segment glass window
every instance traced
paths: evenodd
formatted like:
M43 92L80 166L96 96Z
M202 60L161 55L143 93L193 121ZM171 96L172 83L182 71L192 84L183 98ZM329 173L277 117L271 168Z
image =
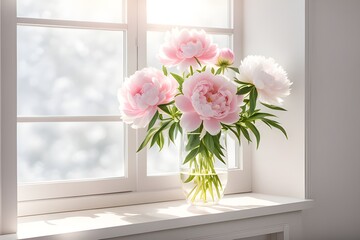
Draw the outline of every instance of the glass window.
M118 115L117 90L124 76L123 62L124 56L124 34L120 31L110 31L56 28L25 26L18 26L18 115Z
M231 1L227 0L183 0L179 1L163 0L147 0L147 22L153 24L178 25L186 26L207 27L229 28L232 27Z
M17 0L17 13L18 17L35 18L48 19L65 20L89 21L94 22L105 22L126 23L126 5L125 7L126 0Z
M75 123L71 122L53 123L18 123L18 179L20 183L32 183L37 182L97 178L124 177L124 135L123 124L119 122L105 123L100 122L90 123Z

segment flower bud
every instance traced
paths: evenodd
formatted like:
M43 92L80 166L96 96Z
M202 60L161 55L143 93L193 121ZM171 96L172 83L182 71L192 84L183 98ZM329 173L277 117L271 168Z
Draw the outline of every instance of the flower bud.
M232 50L228 48L222 48L219 52L218 54L217 61L216 65L222 67L226 67L232 65L234 62L234 54Z

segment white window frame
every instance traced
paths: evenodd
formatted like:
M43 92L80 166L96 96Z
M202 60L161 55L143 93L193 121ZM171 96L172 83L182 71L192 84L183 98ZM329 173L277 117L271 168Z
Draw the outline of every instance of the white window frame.
M124 177L118 177L94 179L59 181L54 181L41 183L21 184L18 189L18 202L28 201L79 196L84 196L98 194L106 194L110 193L134 191L136 186L135 162L129 159L136 159L135 152L131 147L136 143L133 137L135 135L129 127L124 125L126 149L124 156ZM136 42L136 28L137 20L130 14L124 14L127 18L125 23L108 23L81 21L62 20L27 18L17 17L17 26L33 26L76 29L105 30L112 31L123 31L125 37L124 46L124 59L125 67L124 75L137 69L136 60L136 53L137 49ZM17 123L26 122L121 122L120 116L102 116L47 116L41 117L23 116L17 117ZM137 9L133 1L126 1L130 3L125 5L123 11L129 12L133 12Z
M1 0L1 29L2 35L1 50L1 58L7 60L2 62L1 83L1 176L0 180L1 188L0 217L7 220L2 222L1 230L13 225L17 215L21 216L53 212L77 210L159 201L171 200L183 198L182 191L178 188L180 184L177 175L147 176L146 150L136 155L136 148L144 137L145 130L134 130L126 126L128 154L125 159L136 159L136 161L128 161L128 181L121 179L110 179L81 182L60 182L51 188L45 184L39 185L19 187L19 197L16 193L17 184L16 173L16 126L17 122L16 101L16 22L23 24L42 25L107 30L126 30L127 54L127 75L146 66L146 30L159 30L164 31L169 29L173 26L163 26L146 23L146 0L127 0L127 11L135 14L127 14L127 24L116 24L70 21L57 20L25 19L16 17L16 0ZM243 143L241 167L237 169L229 169L229 181L234 183L227 186L226 193L251 192L251 180L250 147ZM233 34L233 41L237 43L233 49L237 56L235 65L239 65L241 57L241 38L242 27L241 14L233 14L233 20L234 24L232 29L212 28L201 28L212 34L220 33ZM118 121L117 116L100 117L94 116L86 119L86 121ZM234 0L233 13L241 13L242 9L240 0ZM80 117L61 117L65 121L85 121ZM69 189L67 195L58 191L61 188ZM31 118L18 118L18 121L31 121ZM66 196L71 196L76 193L76 197L60 198ZM99 192L93 192L94 188L98 188ZM181 27L192 27L190 26L177 26ZM19 208L19 214L15 214ZM54 117L53 121L59 120Z

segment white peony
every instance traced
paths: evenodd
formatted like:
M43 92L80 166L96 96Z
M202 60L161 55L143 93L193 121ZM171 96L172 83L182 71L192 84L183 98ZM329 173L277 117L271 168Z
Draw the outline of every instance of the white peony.
M261 102L274 105L278 105L282 103L284 98L290 94L290 87L292 84L287 77L287 74L282 67L275 62L273 58L266 58L262 56L247 56L241 63L239 70L240 74L238 76L239 80L244 82L248 82L254 84L258 92L258 96L260 101Z

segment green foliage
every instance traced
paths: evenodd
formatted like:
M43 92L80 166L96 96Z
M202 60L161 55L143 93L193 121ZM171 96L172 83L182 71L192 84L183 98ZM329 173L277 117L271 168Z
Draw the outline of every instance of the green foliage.
M268 108L275 110L283 111L287 111L287 110L278 106L271 105L269 104L261 103L262 105Z
M165 76L168 76L168 72L166 67L163 65L162 68L162 70Z
M214 199L221 196L223 187L214 167L215 161L219 161L225 164L225 159L224 148L221 144L221 136L222 132L216 135L212 135L208 132L204 132L202 123L199 128L190 133L186 133L186 142L185 149L187 153L183 160L183 164L187 164L192 167L192 172L190 172L184 182L193 184L193 187L189 193L190 200L201 199L205 202L210 199ZM235 135L240 145L242 140L249 142L256 142L256 147L259 148L261 137L257 125L258 121L264 124L271 128L275 128L282 132L287 139L287 133L280 123L273 119L277 117L274 114L265 112L257 107L258 101L258 92L255 86L251 83L243 82L235 78L233 83L237 84L237 95L243 95L243 102L240 107L239 120L232 124L227 124L221 123L222 131L228 131ZM165 136L169 136L169 144L174 143L179 133L183 133L180 123L182 114L172 101L170 103L159 105L149 124L146 137L138 148L138 152L149 145L151 147L157 144L160 150L165 146ZM195 58L201 68L196 69L189 67L189 73L185 73L181 76L177 74L167 71L166 66L162 69L165 75L170 74L179 84L179 90L181 95L183 82L192 75L206 71L206 66L201 66L200 62ZM210 70L212 74L216 75L223 74L226 69L230 69L238 74L238 69L227 66L214 69L213 66ZM265 107L272 110L282 111L286 111L285 109L277 106L261 103Z
M227 67L230 69L239 74L239 69L234 67Z
M200 67L202 67L202 65L199 60L195 57L194 58Z
M258 98L258 91L253 83L243 82L234 77L234 82L238 85L237 90L237 95L241 95L244 97L239 116L239 121L232 124L222 124L223 130L232 132L240 144L242 139L247 140L250 144L255 138L257 147L259 147L261 136L256 124L258 122L262 122L271 128L275 128L282 132L287 139L287 133L280 123L272 119L277 117L273 114L265 112L257 108ZM179 122L182 114L176 107L173 101L167 104L163 104L158 106L159 111L157 111L149 123L147 135L139 147L138 151L142 150L147 145L153 146L157 144L161 150L164 146L164 136L166 133L169 137L169 143L174 143L178 133L182 133L182 129ZM214 157L218 160L225 163L223 148L220 143L221 132L215 136L205 133L202 137L203 126L201 125L198 129L191 133L187 133L187 141L186 150L188 154L183 161L188 162L194 161L199 154L204 157ZM189 73L183 73L183 76L167 71L164 65L162 69L165 75L170 74L179 84L180 94L182 90L182 85L186 79L194 74L206 71L206 65L202 66L198 59L194 58L198 63L200 68L195 71L191 65L189 69ZM239 69L231 66L224 66L216 69L210 68L211 73L215 75L222 74L227 68L239 74ZM283 111L287 111L283 108L265 103L260 103L265 107L272 110Z
M182 87L184 80L184 78L176 74L171 72L170 74L171 74L178 83L179 85L179 89L181 93L182 91Z

